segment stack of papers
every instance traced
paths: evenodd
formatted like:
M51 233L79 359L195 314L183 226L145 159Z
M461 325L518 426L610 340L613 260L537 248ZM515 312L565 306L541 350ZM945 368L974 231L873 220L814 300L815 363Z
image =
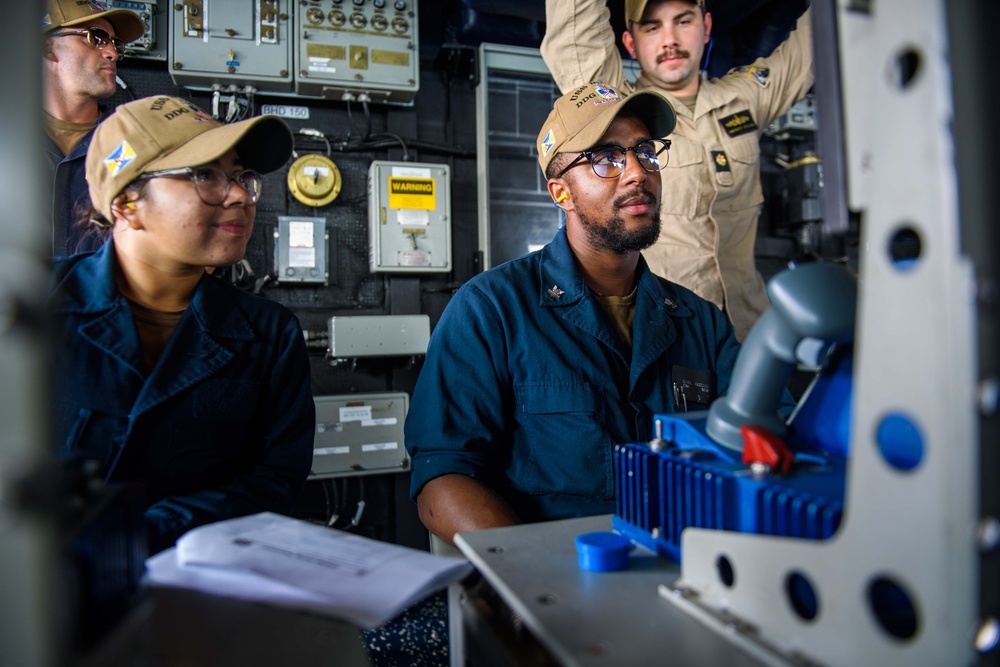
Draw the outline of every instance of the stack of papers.
M263 513L198 527L182 536L174 547L147 560L147 580L151 585L186 589L332 616L371 629L393 618L411 604L467 575L473 567L466 561L381 542L272 513Z

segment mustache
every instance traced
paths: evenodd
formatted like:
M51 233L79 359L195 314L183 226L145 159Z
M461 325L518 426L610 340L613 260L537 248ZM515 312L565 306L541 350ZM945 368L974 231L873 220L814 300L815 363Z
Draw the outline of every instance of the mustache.
M626 193L616 198L613 203L617 209L625 204L629 200L640 196L648 198L649 202L653 204L657 204L657 199L655 195L649 191L640 187L638 187L633 190Z
M685 50L675 49L677 50L671 50L658 54L656 58L656 63L658 64L670 58L680 57L683 58L690 58L690 52Z

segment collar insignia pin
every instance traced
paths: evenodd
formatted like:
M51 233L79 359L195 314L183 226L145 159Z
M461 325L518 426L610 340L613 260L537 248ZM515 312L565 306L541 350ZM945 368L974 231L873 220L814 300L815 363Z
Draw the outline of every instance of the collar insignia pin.
M669 307L675 310L677 307L676 303L670 298L668 297L664 299L664 304Z
M564 290L560 289L557 285L553 285L552 287L548 289L548 293L550 297L557 299L561 297L565 292Z

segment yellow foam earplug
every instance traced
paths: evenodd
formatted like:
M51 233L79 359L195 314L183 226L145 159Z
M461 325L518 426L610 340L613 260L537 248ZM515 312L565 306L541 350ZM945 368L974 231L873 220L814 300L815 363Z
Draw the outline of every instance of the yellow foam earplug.
M129 209L130 210L136 210L136 206L134 202L130 201L125 203L125 208Z
M569 195L565 192L562 192L556 200L557 204L561 203L566 200L569 199Z

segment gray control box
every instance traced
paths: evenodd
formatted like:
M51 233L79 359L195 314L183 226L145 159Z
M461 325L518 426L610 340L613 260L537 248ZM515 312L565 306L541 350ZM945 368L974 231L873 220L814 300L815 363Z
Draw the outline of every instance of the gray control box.
M108 9L128 9L136 13L143 21L145 28L144 34L139 38L125 45L125 53L130 58L140 58L152 60L166 60L166 31L167 17L166 10L161 10L157 5L162 4L167 7L167 0L104 0L101 4Z
M293 92L292 41L289 28L290 0L184 0L172 3L170 17L169 73L176 85L199 88L210 88L214 85L274 92Z
M372 316L334 316L329 319L329 353L332 358L351 358L380 356L398 356L426 354L430 333L429 317L425 315L374 315Z
M295 13L296 51L295 93L347 101L353 100L401 104L411 104L419 88L418 12L416 0L312 0L302 3Z
M309 478L315 479L380 473L403 472L410 469L410 460L404 446L403 428L410 398L407 393L379 393L371 394L314 396L316 407L316 427L313 463Z
M278 216L278 225L274 233L274 262L278 283L292 283L327 284L329 275L328 264L328 234L325 218L304 216Z

